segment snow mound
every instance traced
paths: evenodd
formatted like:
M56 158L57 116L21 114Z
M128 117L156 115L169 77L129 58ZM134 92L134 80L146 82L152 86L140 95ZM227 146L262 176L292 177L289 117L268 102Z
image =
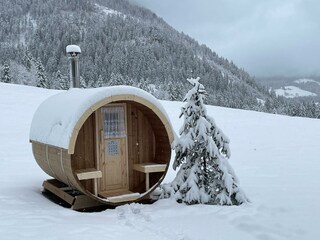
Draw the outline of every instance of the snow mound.
M317 96L317 94L304 90L301 89L295 86L286 86L284 87L279 89L275 89L275 92L277 96L282 96L286 98L304 97L313 96Z

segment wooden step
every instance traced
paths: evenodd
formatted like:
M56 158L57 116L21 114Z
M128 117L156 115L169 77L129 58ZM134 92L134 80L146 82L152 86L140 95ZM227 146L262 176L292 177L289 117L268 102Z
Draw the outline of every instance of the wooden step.
M66 202L71 205L73 205L75 197L71 195L63 190L62 189L68 186L65 184L55 179L51 179L43 182L43 186L45 190L49 191Z
M127 189L117 189L115 190L111 190L100 192L99 191L99 196L103 197L104 198L112 197L122 195L132 194L134 192L132 192Z
M80 193L74 194L71 193L72 188L71 188L65 184L55 179L51 179L44 181L43 184L44 189L50 192L70 205L70 208L74 210L81 210L90 208L99 207L103 206L104 204L95 200L88 196Z
M133 201L139 198L140 198L140 193L134 193L126 189L118 189L116 190L115 190L100 192L99 195L100 196L107 199L109 201L113 203L126 202Z

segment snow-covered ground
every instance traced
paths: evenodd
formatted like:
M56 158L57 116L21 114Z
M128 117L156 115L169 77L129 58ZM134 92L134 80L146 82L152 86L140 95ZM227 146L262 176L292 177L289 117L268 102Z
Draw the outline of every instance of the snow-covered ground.
M48 177L37 165L33 157L29 141L29 129L33 114L41 102L58 91L48 90L0 83L0 239L111 239L145 239L192 240L203 239L214 240L289 239L310 240L319 238L320 204L318 200L320 196L320 120L282 116L248 111L208 106L208 113L214 117L218 125L231 140L232 155L230 161L240 180L242 186L253 203L240 206L211 206L201 205L187 206L171 200L162 200L150 205L132 204L97 213L80 213L59 206L51 202L41 195L41 182ZM181 102L162 101L171 118L175 131L179 129L181 122L178 118ZM171 170L164 181L170 181L175 173Z
M304 78L300 79L298 79L293 82L300 84L303 83L315 83L319 85L320 85L320 83L319 82L312 79Z
M279 89L275 89L275 92L277 96L282 96L288 98L302 97L313 96L317 96L317 94L304 90L300 89L299 87L293 86L286 86Z

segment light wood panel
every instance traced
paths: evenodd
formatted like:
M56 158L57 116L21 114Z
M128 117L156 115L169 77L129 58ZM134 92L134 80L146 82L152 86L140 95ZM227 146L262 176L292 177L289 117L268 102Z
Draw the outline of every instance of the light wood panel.
M128 170L126 154L126 138L120 138L116 139L112 138L113 139L105 139L104 141L105 145L104 150L104 156L100 163L100 169L102 172L102 177L100 183L100 187L99 192L104 191L122 188L128 188ZM116 143L119 153L113 156L108 154L108 144L111 142Z
M154 162L158 164L168 164L171 157L171 150L169 138L164 125L158 117L149 109L147 107L135 102L127 102L128 114L128 141L129 163L129 168L130 190L137 192L137 191L141 192L145 191L146 175L137 171L133 171L133 164L138 164L150 162ZM166 170L162 173L154 173L150 175L150 185L152 186L158 183L161 178L165 175Z
M127 102L127 107L128 111L127 115L128 121L128 145L129 167L130 190L135 191L143 191L143 188L140 186L144 186L145 178L145 174L133 170L133 164L148 162L152 161L155 157L155 137L152 129L151 124L144 114L140 109L139 104L131 102Z
M98 192L101 192L118 189L128 189L128 165L127 138L127 126L126 105L122 103L120 104L110 104L99 109L98 112L102 112L98 114L101 118L100 125L96 127L100 130L101 135L99 147L101 152L100 157L99 168L102 172L102 177L99 182ZM107 112L112 110L113 107L120 107L124 112L123 119L120 119L120 121L124 121L125 132L125 136L120 137L108 138L104 136L105 131L103 122L104 116L103 111Z
M150 162L151 163L134 164L133 168L135 169L133 170L139 171L145 173L163 172L166 170L167 164L158 164Z
M95 116L93 113L86 121L80 130L78 136L76 143L75 151L71 158L72 159L71 164L73 173L78 170L92 168L97 169L96 163L95 158L96 160L96 145L95 140L96 142L95 129ZM94 194L94 180L90 179L81 181L82 187L90 192Z
M117 190L112 190L101 192L98 194L104 198L112 197L122 195L132 194L134 192L132 192L127 189L115 189Z
M35 142L32 142L32 146L33 154L38 164L42 169L44 172L53 177L55 177L55 175L50 166L47 160L46 151L46 147L48 147L44 144L39 143Z
M93 168L88 168L90 169L86 169L76 170L75 173L77 176L79 180L83 180L92 179L101 178L102 176L102 172L98 170Z

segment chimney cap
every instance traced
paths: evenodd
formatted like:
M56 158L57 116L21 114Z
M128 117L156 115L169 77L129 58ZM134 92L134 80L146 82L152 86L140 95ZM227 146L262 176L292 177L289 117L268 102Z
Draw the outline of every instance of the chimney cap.
M75 45L68 45L66 48L66 52L71 54L73 53L77 54L81 53L81 50L79 46Z

